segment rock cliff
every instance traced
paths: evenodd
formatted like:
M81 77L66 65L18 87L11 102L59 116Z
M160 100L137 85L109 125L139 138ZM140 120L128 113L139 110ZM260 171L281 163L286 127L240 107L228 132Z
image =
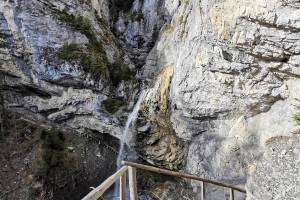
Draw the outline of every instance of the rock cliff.
M147 88L147 94L142 106L136 126L132 131L135 141L132 146L144 162L175 170L183 170L190 173L246 187L247 191L247 199L296 199L300 197L299 178L299 136L293 116L296 112L296 99L300 97L300 3L295 0L276 0L272 1L260 0L223 0L219 1L179 0L168 1L160 0L26 0L0 0L0 58L1 92L4 109L40 126L57 126L66 128L86 142L86 137L101 136L102 144L109 145L112 137L120 139L125 121L142 88ZM228 192L219 188L207 187L207 197L211 199L224 199ZM105 152L101 155L104 163L109 164L113 156ZM188 184L196 191L199 185L193 182ZM236 193L237 199L245 199L246 196ZM96 149L94 142L90 149ZM169 199L166 194L163 199ZM0 124L4 123L3 116Z

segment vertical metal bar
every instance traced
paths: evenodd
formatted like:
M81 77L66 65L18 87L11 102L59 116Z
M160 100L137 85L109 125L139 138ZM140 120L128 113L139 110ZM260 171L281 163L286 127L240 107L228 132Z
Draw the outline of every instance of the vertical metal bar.
M126 173L124 173L124 174L120 176L120 200L125 200L126 198Z
M136 173L136 169L134 167L130 167L130 165L128 168L129 182L130 199L131 200L137 200L137 188Z
M205 197L205 185L203 184L206 184L202 181L200 182L201 184L201 194L200 199L202 200L206 200L204 199Z
M234 200L234 189L230 188L230 200Z

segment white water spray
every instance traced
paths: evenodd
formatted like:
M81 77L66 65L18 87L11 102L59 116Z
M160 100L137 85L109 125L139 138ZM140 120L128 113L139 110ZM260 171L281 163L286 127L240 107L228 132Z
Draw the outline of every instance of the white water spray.
M133 110L128 117L126 123L122 136L120 141L120 145L118 153L117 161L116 165L118 171L121 167L121 162L124 158L124 153L126 141L127 137L128 139L128 134L130 130L131 127L135 124L141 104L143 101L146 95L146 90L142 90L142 92L141 92L137 102L134 107ZM117 183L114 190L114 197L118 197L119 195L119 187Z

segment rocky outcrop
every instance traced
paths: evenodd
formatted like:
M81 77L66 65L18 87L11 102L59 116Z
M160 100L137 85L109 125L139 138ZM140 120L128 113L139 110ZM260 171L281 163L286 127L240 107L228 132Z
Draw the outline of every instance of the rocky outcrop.
M266 149L261 159L257 164L252 166L250 171L251 173L250 179L248 180L247 185L248 192L247 199L292 199L298 199L300 195L299 176L300 175L299 166L300 159L299 152L300 154L299 145L299 136L298 134L290 136L280 136L271 138L266 141Z
M277 148L282 144L294 148L299 140L286 138L296 126L292 118L295 111L295 98L300 98L300 76L299 59L300 47L299 2L294 0L278 0L272 1L224 0L220 1L176 0L172 1L154 0L115 0L111 1L101 0L84 1L80 0L47 1L43 0L13 1L1 0L0 5L0 58L1 88L5 97L6 104L10 109L38 122L50 122L69 127L83 134L90 130L102 134L110 134L120 139L122 126L138 95L141 83L149 88L136 125L136 141L135 148L142 159L154 164L171 169L181 169L190 173L242 186L246 184L250 194L256 198L266 199L275 194L272 190L262 195L263 188L272 187L267 183L259 189L260 183L268 169L275 170L269 180L275 180L276 172L285 166L276 166L266 163L277 163L279 150L270 156L270 148ZM224 198L224 191L213 188L207 188L207 196L213 198ZM288 157L288 169L293 166L297 171L296 157ZM287 169L286 180L296 183L291 174ZM270 138L276 138L275 142L269 143ZM196 190L199 185L191 183ZM294 197L299 190L295 188ZM280 191L288 188L279 188Z
M299 98L300 90L298 57L299 41L299 21L298 17L299 10L298 3L294 1L237 1L231 0L218 2L214 1L192 1L175 1L164 5L170 10L175 7L171 22L162 27L158 41L148 56L141 76L146 77L157 76L159 71L166 66L174 65L169 97L169 111L172 127L177 136L188 143L188 152L186 158L186 170L191 173L241 185L245 184L248 178L248 173L253 163L260 162L260 158L265 150L265 141L273 137L289 134L296 127L292 117L295 112L295 98ZM159 113L153 105L151 112ZM154 95L149 94L147 99L152 100ZM160 94L160 89L154 87L156 93Z
M77 1L36 1L18 2L2 1L1 6L1 40L3 44L1 48L1 71L3 75L2 83L3 87L15 92L15 97L10 99L10 105L29 116L30 115L36 119L45 121L49 120L58 123L65 123L79 130L89 129L105 133L114 133L115 137L120 137L120 125L115 118L108 113L102 103L109 97L118 98L131 101L134 95L129 95L128 91L134 94L134 84L117 79L116 74L124 72L122 66L127 66L133 70L134 66L118 46L117 42L105 22L105 18L97 15L98 10L92 8L90 4ZM103 71L101 77L95 77L96 71L84 68L88 63L97 67L96 56L103 56L103 66L109 69ZM98 49L93 49L93 45L101 45L106 54L102 54ZM79 46L74 50L67 46L73 44ZM119 61L123 62L121 67L114 68ZM88 58L80 61L81 57ZM88 52L82 55L81 51ZM120 86L114 90L110 89Z
M130 52L130 57L135 63L137 67L142 67L149 52L155 44L160 30L164 23L168 22L172 16L168 13L165 9L163 0L126 0L124 1L114 0L111 1L110 18L111 28L120 41L124 49Z
M1 154L1 166L7 171L0 174L3 180L9 180L8 184L1 182L1 199L79 199L89 192L91 186L97 186L108 176L114 172L114 166L118 144L114 144L114 148L106 148L109 143L120 137L122 124L127 114L126 109L130 110L139 88L136 82L133 78L135 67L127 56L119 46L117 40L111 32L108 23L108 8L104 13L100 7L106 2L74 1L45 1L41 0L25 1L10 1L2 0L0 4L0 92L1 98L0 123L1 129L0 143L2 148L7 150ZM78 167L75 171L62 169L53 176L50 184L40 180L34 172L38 158L34 155L39 154L39 133L33 133L23 142L14 139L14 134L24 134L15 129L2 135L3 123L7 128L5 121L7 117L7 113L16 114L26 121L30 120L36 128L43 124L50 126L56 126L64 130L70 140L71 151L75 151ZM15 167L10 168L8 163L16 163ZM28 162L31 166L25 166L24 159ZM7 110L4 114L1 106ZM18 156L10 156L10 152L15 154ZM116 101L121 102L116 106ZM31 181L27 181L29 175Z

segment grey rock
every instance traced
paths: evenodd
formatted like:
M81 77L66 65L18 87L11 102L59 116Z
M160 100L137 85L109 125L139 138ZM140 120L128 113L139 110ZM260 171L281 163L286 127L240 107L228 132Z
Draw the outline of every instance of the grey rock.
M114 115L110 115L103 109L103 101L112 95L123 98L128 102L128 109L132 108L138 93L138 82L122 83L113 91L105 79L94 79L92 75L84 72L78 63L58 62L53 54L66 43L87 44L88 38L57 19L53 13L54 9L74 14L80 13L89 19L99 41L103 41L103 45L109 64L121 60L133 70L138 72L136 78L148 83L149 89L140 113L136 148L144 159L156 165L174 169L181 169L190 173L242 186L246 184L249 191L259 199L267 199L275 195L275 191L284 191L289 184L299 184L290 171L298 159L278 157L289 145L296 149L299 139L285 139L296 127L292 117L295 112L295 98L300 98L300 37L299 2L294 0L255 1L243 0L202 1L196 0L176 0L172 1L154 0L134 0L131 8L114 10L106 0L94 0L90 2L73 0L48 1L44 0L31 0L27 1L0 1L0 60L1 88L5 88L7 101L19 112L34 120L52 122L66 125L84 134L86 130L109 134L121 138L122 126L127 114L122 108ZM208 193L212 199L224 197L224 190L208 187ZM266 180L276 180L274 183L260 181L265 178L268 170L275 172ZM286 167L283 180L276 179L276 174ZM300 188L295 187L291 193L296 199ZM273 165L281 159L288 159L284 165ZM257 172L250 173L253 163L257 163ZM271 145L266 142L275 137L278 141ZM273 146L279 150L272 154L269 148ZM272 187L264 195L262 190ZM246 199L241 194L237 199ZM197 185L191 184L197 190ZM279 187L275 183L284 185Z
M300 160L299 135L294 135L292 136L282 136L271 138L267 141L266 148L265 152L261 158L258 162L252 164L251 169L251 175L247 182L247 189L248 191L247 200L262 199L268 200L269 199L300 199L300 188L299 184L300 180L300 166L299 168Z
M170 23L163 26L160 32L158 41L147 57L141 76L150 79L157 76L167 66L174 65L168 98L169 104L169 111L172 127L177 135L189 144L185 168L188 172L215 179L243 186L248 178L248 167L263 155L265 148L265 142L270 138L282 135L288 135L295 127L292 117L295 112L294 99L300 96L299 67L297 63L299 48L299 24L296 16L299 11L299 4L294 1L238 1L234 0L214 1L191 1L182 1L177 5ZM154 79L152 92L148 93L147 99L150 116L156 115L159 102L156 98L161 91L160 85L161 79ZM166 10L171 9L171 5L165 4ZM274 170L279 168L273 166Z

